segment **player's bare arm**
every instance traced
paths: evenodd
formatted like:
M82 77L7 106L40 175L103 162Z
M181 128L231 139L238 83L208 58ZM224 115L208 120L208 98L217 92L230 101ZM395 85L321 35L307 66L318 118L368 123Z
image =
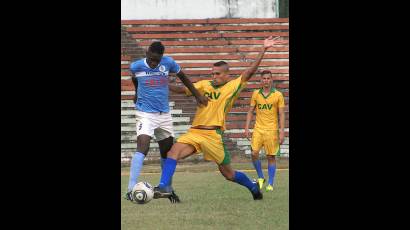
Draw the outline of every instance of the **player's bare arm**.
M285 115L284 108L279 108L279 116L280 114L279 118L280 122L279 120L280 128L280 137L279 135L280 140L280 144L282 144L284 140L285 134L284 130L285 128Z
M173 84L169 83L169 90L175 93L181 94L185 94L185 87L176 85L177 84Z
M207 106L209 98L202 95L200 95L200 94L196 88L194 87L192 83L183 72L182 69L177 75L177 76L181 81L189 90L196 99L199 106Z
M250 106L249 110L248 110L246 119L245 128L245 136L249 141L250 139L249 126L252 119L255 108L255 106Z
M271 36L264 40L264 44L262 49L258 56L257 56L255 60L249 68L242 73L242 82L247 82L253 75L256 71L267 49L274 46L275 45L284 43L281 41L277 41L280 37L271 38L273 37Z
M138 81L135 76L132 76L131 79L135 88L135 93L133 101L134 101L134 104L136 104L137 100L137 95L138 85Z

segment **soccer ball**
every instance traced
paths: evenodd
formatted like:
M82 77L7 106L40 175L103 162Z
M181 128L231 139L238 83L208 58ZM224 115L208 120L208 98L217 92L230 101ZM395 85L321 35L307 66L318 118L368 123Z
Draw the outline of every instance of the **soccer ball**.
M143 204L147 203L153 199L154 193L153 186L147 182L139 182L133 187L132 194L131 192L134 202L139 204Z

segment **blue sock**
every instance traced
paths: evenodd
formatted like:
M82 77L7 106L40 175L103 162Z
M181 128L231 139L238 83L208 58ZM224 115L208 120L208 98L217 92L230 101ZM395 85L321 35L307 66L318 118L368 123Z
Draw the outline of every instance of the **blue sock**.
M269 177L269 181L268 181L270 185L273 185L275 173L276 171L276 164L271 164L273 165L268 164L268 171Z
M252 192L256 191L258 185L257 184L252 182L246 175L246 174L239 171L235 171L234 179L234 183L235 182L246 187Z
M135 185L137 183L140 172L143 165L143 163L145 156L143 153L137 152L133 155L131 162L130 173L130 174L128 186L128 191L131 191Z
M257 172L258 176L258 178L263 178L264 180L264 177L262 169L260 160L255 160L257 161L253 161L253 164Z
M177 161L171 158L166 158L165 162L164 160L164 166L161 175L161 177L159 185L160 188L163 188L170 185L171 180L176 168L177 162Z
M160 160L161 166L161 170L163 170L165 162L167 158L161 158L161 162ZM172 185L172 176L170 180L170 185Z

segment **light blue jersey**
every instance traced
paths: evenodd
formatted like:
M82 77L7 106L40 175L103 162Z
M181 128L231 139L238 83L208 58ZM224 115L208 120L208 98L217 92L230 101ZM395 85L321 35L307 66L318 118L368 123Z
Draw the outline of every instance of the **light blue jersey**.
M130 64L130 69L132 73L136 78L138 82L137 97L136 109L140 111L147 112L169 112L169 98L168 77L169 73L177 73L180 71L180 67L171 57L163 56L159 65L155 69L151 69L147 63L145 58L134 62Z

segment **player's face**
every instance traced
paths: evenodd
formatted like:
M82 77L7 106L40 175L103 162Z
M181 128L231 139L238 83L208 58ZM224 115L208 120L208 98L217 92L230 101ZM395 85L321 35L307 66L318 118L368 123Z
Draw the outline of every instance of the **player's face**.
M272 78L270 74L264 74L264 76L263 74L261 78L261 82L263 86L263 87L267 88L271 86L272 84Z
M216 86L222 85L226 83L229 79L229 71L228 71L226 66L213 66L212 71L213 84Z
M147 63L149 66L149 67L153 69L157 67L159 64L162 58L162 55L160 54L155 53L148 51L147 50L146 57Z

